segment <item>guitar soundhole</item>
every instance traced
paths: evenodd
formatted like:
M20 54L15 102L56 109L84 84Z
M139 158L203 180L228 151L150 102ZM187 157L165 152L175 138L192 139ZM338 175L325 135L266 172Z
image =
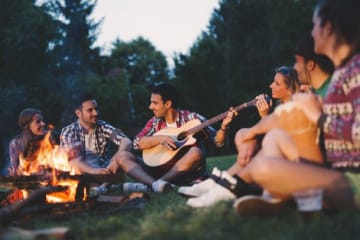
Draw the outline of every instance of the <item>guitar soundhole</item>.
M184 141L182 140L186 139L187 136L187 132L183 132L181 133L177 136L177 140L180 141Z

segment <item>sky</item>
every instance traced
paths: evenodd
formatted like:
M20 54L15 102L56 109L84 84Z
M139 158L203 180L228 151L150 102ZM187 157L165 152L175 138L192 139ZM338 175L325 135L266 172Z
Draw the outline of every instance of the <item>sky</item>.
M103 53L107 54L116 38L127 42L135 39L140 36L148 40L170 60L175 52L187 54L190 48L200 35L202 31L206 31L213 10L218 7L219 0L98 0L92 16L95 20L99 20L104 17L102 25L100 27L97 41L95 42L95 46L99 46L103 49Z

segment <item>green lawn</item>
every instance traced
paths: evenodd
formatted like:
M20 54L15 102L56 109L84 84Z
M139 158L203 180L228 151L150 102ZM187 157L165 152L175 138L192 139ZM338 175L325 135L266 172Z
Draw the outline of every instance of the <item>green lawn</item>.
M242 239L246 240L263 239L297 239L301 240L312 239L360 239L360 216L359 211L345 212L331 215L319 214L307 219L292 208L281 216L267 218L248 217L236 215L230 203L221 203L211 208L199 209L191 209L185 205L186 199L173 192L166 194L151 194L149 199L145 203L142 208L122 209L115 208L111 211L102 212L87 211L67 219L63 219L59 223L45 218L25 222L21 227L28 229L34 229L45 227L65 226L70 227L75 239L149 239L153 240L160 239ZM223 156L225 157L208 158L209 170L215 165L224 170L235 161L235 156Z

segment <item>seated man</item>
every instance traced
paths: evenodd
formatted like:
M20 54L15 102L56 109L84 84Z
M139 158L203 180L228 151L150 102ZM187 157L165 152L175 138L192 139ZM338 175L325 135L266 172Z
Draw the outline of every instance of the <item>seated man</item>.
M203 146L196 141L192 142L188 145L186 144L182 145L181 141L176 141L176 136L175 131L179 130L178 134L183 133L188 133L189 129L183 128L194 122L201 124L205 119L200 114L184 110L178 108L178 92L174 87L168 84L162 84L152 88L151 100L149 108L153 111L154 115L146 124L144 129L137 135L133 143L135 149L143 150L143 157L142 164L144 168L149 174L158 179L153 185L153 189L168 183L177 184L188 184L195 180L207 177L205 159L205 154ZM217 132L211 127L206 127L205 131L201 131L201 135L209 135L218 147L223 146L228 125L236 114L234 110L230 109ZM184 140L191 140L192 137L186 136Z
M104 121L98 119L98 106L96 101L92 95L87 94L83 94L76 100L75 107L75 113L78 119L71 124L63 128L60 137L60 145L71 150L76 149L75 156L69 159L71 166L75 169L77 173L100 174L114 174L120 169L138 181L150 185L154 182L153 178L146 174L136 162L135 157L129 150L131 149L131 141L123 132ZM118 146L118 150L112 157L107 155L110 142ZM103 186L102 191L107 191Z

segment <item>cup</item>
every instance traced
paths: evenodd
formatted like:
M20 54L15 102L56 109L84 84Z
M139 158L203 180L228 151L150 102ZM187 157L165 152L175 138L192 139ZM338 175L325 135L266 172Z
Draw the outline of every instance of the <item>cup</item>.
M322 209L323 193L323 189L309 189L311 190L306 190L293 193L293 195L297 204L298 208L299 211L304 212L312 212L319 211Z

